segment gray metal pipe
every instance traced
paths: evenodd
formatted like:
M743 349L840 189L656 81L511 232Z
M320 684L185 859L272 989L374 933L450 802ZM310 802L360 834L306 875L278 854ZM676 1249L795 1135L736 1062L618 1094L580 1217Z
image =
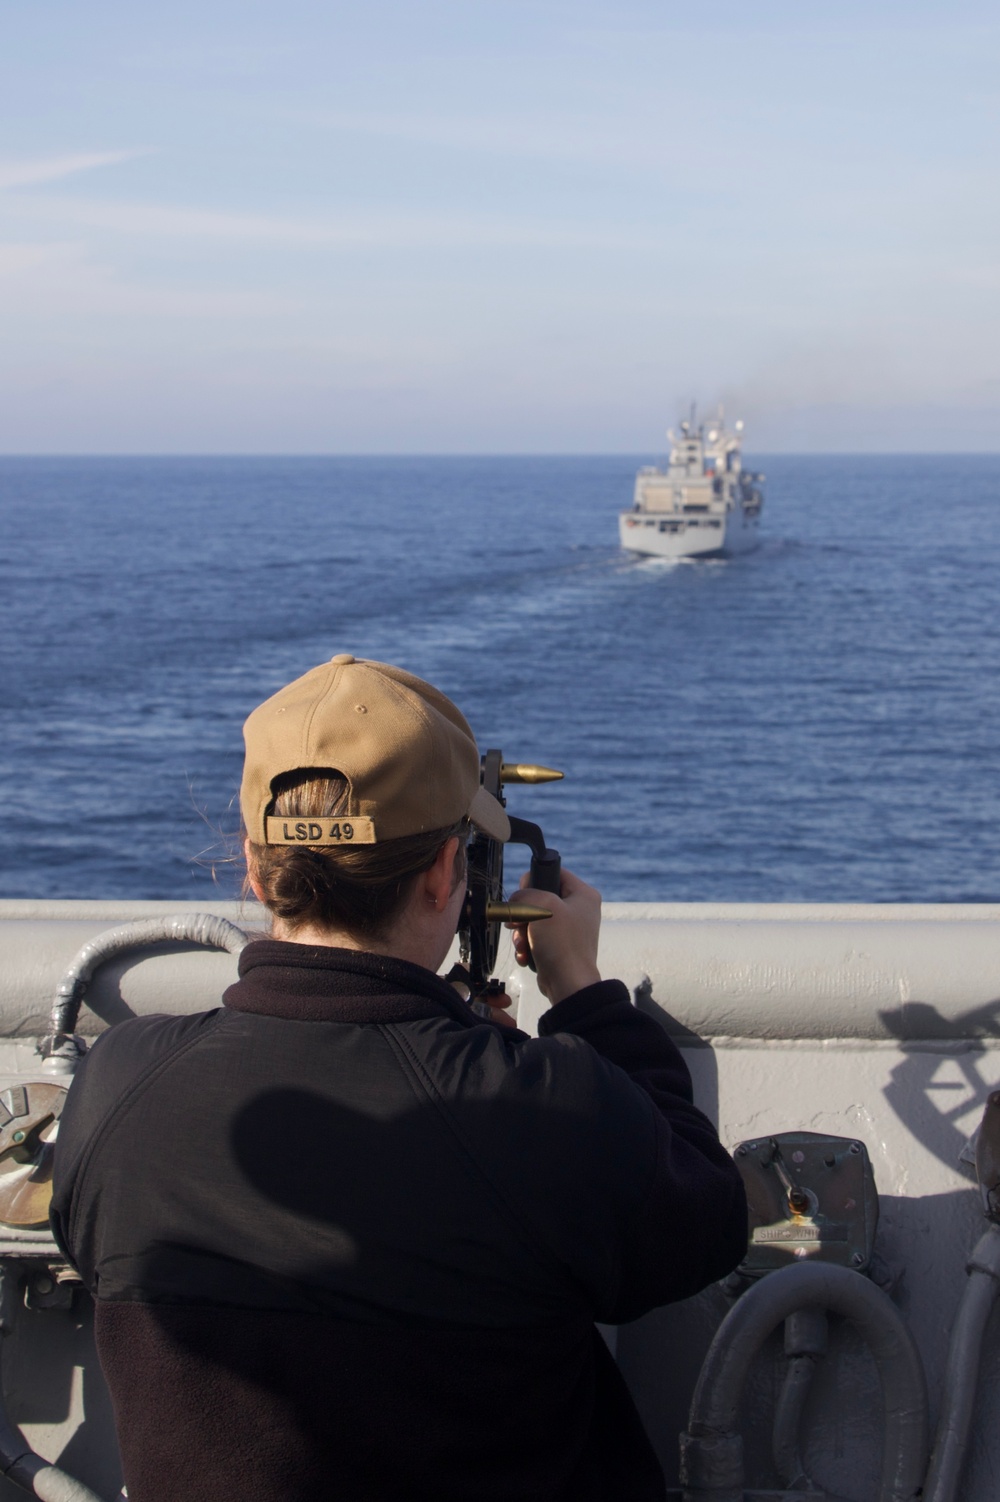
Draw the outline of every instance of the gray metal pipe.
M800 1309L785 1319L784 1348L789 1364L775 1410L772 1440L772 1455L776 1469L784 1485L791 1490L815 1490L803 1462L800 1440L802 1417L817 1365L826 1353L828 1341L828 1323L825 1313L817 1308Z
M968 1277L952 1330L945 1373L941 1412L925 1488L925 1502L953 1502L957 1495L970 1432L983 1342L989 1317L1000 1291L1000 1227L992 1223L976 1245L967 1268Z
M791 1490L814 1490L813 1484L806 1470L800 1445L800 1436L802 1417L816 1368L815 1359L809 1356L793 1356L790 1361L775 1408L772 1442L772 1456L776 1470L784 1486Z
M921 1491L928 1447L927 1394L922 1364L911 1335L888 1296L860 1274L831 1265L805 1263L773 1273L751 1287L735 1305L717 1331L702 1366L691 1407L688 1433L681 1436L681 1480L685 1502L743 1502L743 1446L738 1430L740 1402L753 1359L775 1326L799 1309L819 1308L840 1314L856 1324L869 1345L881 1377L884 1408L884 1440L879 1502L915 1502Z
M50 1015L50 1032L42 1045L46 1074L72 1074L81 1046L73 1038L78 1017L90 980L101 965L122 953L163 943L187 943L238 954L249 941L248 934L225 918L209 913L182 913L163 917L132 921L101 933L79 951L57 988Z
M35 1453L8 1417L3 1397L2 1366L0 1361L0 1474L16 1485L46 1502L104 1502L101 1498L88 1487ZM0 1261L0 1354L4 1340L10 1329L16 1275Z

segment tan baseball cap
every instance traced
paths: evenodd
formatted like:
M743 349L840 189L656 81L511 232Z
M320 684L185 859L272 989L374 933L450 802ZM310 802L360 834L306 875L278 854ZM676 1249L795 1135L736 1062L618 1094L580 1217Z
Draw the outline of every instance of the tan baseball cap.
M510 836L510 823L499 801L480 786L480 757L471 729L455 705L430 684L398 668L341 653L287 685L252 712L244 726L246 753L241 790L241 810L249 839L256 844L298 844L340 846L381 841L448 827L465 816L483 832L505 842ZM273 783L282 774L307 769L335 769L349 781L348 807L338 818L304 819L272 815Z

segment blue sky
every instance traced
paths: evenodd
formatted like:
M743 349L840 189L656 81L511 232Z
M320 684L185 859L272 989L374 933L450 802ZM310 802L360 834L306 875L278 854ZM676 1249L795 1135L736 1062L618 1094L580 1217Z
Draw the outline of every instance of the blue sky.
M724 400L757 451L1000 450L1000 13L983 3L714 4L704 8L647 0L431 0L269 4L179 0L168 7L44 2L0 9L0 448L2 453L654 452L681 404Z

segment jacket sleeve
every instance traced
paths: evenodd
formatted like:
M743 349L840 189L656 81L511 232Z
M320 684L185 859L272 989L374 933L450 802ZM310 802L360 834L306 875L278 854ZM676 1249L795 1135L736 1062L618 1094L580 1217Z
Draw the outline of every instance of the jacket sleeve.
M731 1271L745 1254L747 1245L747 1207L741 1177L708 1118L694 1105L690 1073L675 1043L654 1019L633 1006L623 983L616 981L598 983L556 1004L540 1021L539 1032L544 1038L566 1033L583 1040L613 1067L612 1091L640 1091L650 1105L651 1131L639 1149L645 1158L645 1185L617 1242L618 1284L600 1317L616 1322L632 1319L654 1306L687 1297Z
M55 1149L50 1224L55 1241L68 1261L77 1269L86 1287L94 1292L98 1252L94 1239L105 1230L110 1217L100 1212L100 1175L91 1175L88 1169L99 1153L108 1128L135 1091L186 1044L202 1034L220 1016L218 1009L207 1013L132 1018L115 1025L95 1039L78 1065L60 1120Z

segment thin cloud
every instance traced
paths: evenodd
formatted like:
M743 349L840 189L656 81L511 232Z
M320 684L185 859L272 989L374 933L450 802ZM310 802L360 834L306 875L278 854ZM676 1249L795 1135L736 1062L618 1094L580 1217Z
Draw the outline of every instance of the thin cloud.
M660 242L633 232L580 224L457 215L360 215L348 213L333 219L303 219L167 205L64 197L49 199L35 195L18 208L19 217L35 224L56 222L62 235L84 229L109 231L115 234L210 241L274 242L292 245L367 246L450 248L457 246L557 248L586 246L613 249L630 249Z
M215 284L196 286L173 285L159 281L138 281L122 277L113 265L93 260L85 244L67 242L51 244L26 243L0 244L0 285L15 293L6 314L8 327L38 327L38 320L74 320L101 317L238 320L298 320L316 307L308 298L271 289L233 287Z
M567 115L556 120L552 115L519 118L474 116L434 117L423 114L388 114L353 112L312 112L307 119L320 130L378 140L433 147L460 153L529 160L622 167L634 172L660 168L672 161L672 148L659 139L665 129L661 116L668 105L658 99L659 114L645 141L637 140L634 128L623 126L613 101L587 115ZM684 116L684 101L678 100L669 105L680 126Z
M573 121L560 129L547 122L480 117L435 118L424 114L328 113L311 116L320 128L379 139L435 145L453 149L507 155L590 157L590 138L595 134L591 122L583 134L571 128Z
M37 184L50 182L93 169L118 164L144 154L137 150L122 150L113 152L91 153L75 153L57 157L18 161L0 160L0 190L17 189Z

